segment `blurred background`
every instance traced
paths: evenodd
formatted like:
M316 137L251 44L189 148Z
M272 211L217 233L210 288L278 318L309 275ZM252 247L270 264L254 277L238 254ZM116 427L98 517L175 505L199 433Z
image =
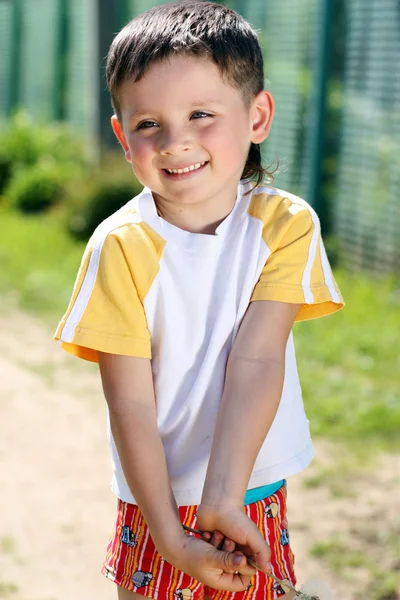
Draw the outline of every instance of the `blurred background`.
M400 600L400 405L400 283L400 4L398 0L236 0L225 3L240 12L258 31L265 58L266 86L276 98L276 115L270 136L263 146L264 164L277 166L275 185L305 198L319 213L328 254L347 304L344 311L323 320L294 326L305 403L318 454L313 466L291 484L289 518L300 583L311 577L328 580L340 599ZM107 485L108 458L105 443L104 406L96 368L66 357L51 340L52 332L67 306L85 243L96 226L141 190L115 141L110 125L111 107L105 80L105 55L114 36L130 18L157 4L149 0L0 0L0 411L2 427L0 442L1 475L0 520L0 597L15 600L54 600L115 597L114 589L97 574L115 510Z

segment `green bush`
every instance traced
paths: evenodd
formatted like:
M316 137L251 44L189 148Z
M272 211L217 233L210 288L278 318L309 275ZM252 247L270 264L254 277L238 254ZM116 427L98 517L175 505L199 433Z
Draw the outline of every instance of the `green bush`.
M33 165L47 158L66 163L85 165L86 161L83 140L64 123L58 122L46 124L34 123L27 113L19 111L8 121L0 122L0 154L7 156L16 167Z
M7 186L11 178L12 172L12 162L11 158L7 154L7 153L0 150L0 196Z
M7 188L7 196L11 206L14 207L24 213L35 213L43 211L53 206L60 201L63 195L63 187L67 174L55 164L48 164L44 163L27 168L18 170Z
M24 213L43 212L63 200L57 212L63 220L67 215L67 229L78 239L88 239L98 224L117 210L140 191L142 187L134 177L130 166L124 161L122 153L109 152L103 155L101 164L95 166L88 159L88 147L84 145L81 139L69 129L67 125L60 123L41 125L33 122L25 112L18 112L9 122L0 122L0 193L4 194L7 205Z
M34 123L25 112L18 112L11 120L0 122L0 194L4 194L8 199L11 205L25 212L36 212L52 206L61 196L60 191L60 185L65 178L61 176L61 172L68 172L76 176L83 173L89 166L85 156L85 148L82 140L63 123L54 123L45 125Z
M114 175L108 179L102 173L101 179L97 174L92 176L92 183L84 185L74 184L76 195L76 190L80 190L81 198L72 201L72 209L68 216L68 228L75 238L81 240L87 240L96 228L102 221L115 212L141 191L142 186L131 172L128 177L124 174L117 178L114 172Z
M38 160L42 153L44 144L42 130L33 124L26 113L19 112L9 121L2 121L0 128L0 150L1 154L5 154L14 166L28 165L32 165Z

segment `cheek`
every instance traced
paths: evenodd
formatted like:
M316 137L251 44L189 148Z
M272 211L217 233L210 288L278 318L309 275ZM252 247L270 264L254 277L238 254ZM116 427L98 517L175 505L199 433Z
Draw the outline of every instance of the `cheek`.
M247 141L248 133L241 125L233 123L229 126L214 128L206 132L203 138L204 145L209 148L210 152L221 162L225 164L243 160L243 155L247 155L247 151L248 145Z
M130 141L129 145L131 153L132 160L132 164L136 173L146 169L151 161L154 154L153 146L152 142L148 139L140 139L138 140Z

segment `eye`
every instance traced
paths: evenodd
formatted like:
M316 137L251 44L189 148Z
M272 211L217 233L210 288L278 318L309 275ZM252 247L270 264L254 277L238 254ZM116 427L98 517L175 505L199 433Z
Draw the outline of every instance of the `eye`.
M143 129L148 129L158 125L153 121L147 120L137 124L139 125L135 128L138 130Z
M212 117L212 115L203 111L197 111L193 113L192 112L191 118L198 119L204 118L207 117Z

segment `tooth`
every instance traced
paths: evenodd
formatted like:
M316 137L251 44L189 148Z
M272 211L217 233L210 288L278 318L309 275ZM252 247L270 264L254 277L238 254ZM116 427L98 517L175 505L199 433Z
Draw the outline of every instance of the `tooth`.
M182 169L166 169L168 173L173 174L178 174L185 173L199 169L201 167L206 164L206 161L202 161L204 162L194 164L189 166Z

